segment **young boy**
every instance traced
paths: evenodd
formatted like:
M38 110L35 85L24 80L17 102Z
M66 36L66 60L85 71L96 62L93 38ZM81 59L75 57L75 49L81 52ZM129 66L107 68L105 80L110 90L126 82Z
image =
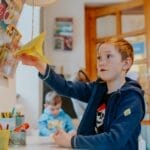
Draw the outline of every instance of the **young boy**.
M44 112L41 116L39 120L39 135L42 136L48 136L54 133L59 129L61 129L65 131L66 132L72 133L75 132L73 124L71 119L69 115L64 112L61 108L62 102L61 98L56 92L52 91L53 92L48 92L46 95L46 100Z
M37 58L32 56L22 55L20 59L21 59L24 64L35 66L40 72L39 76L42 79L60 94L75 98L88 103L87 107L84 114L77 131L77 135L71 136L64 131L60 130L54 135L55 142L59 145L65 147L71 147L76 149L115 150L138 150L138 137L140 133L141 129L141 120L143 119L145 112L143 93L140 85L135 81L125 77L132 64L134 59L133 54L133 48L126 40L118 38L113 38L108 40L101 44L98 48L98 55L97 68L100 78L104 81L88 83L80 82L74 82L66 81L58 75L47 65L43 63Z

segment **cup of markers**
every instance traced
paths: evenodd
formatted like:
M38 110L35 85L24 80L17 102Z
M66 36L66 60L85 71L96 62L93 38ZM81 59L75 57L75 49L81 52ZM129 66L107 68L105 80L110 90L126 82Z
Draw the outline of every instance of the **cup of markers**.
M15 108L13 108L11 112L1 112L0 115L0 124L3 126L7 126L5 125L9 124L9 129L12 130L16 127L24 123L25 119L24 115L20 112L17 112Z
M25 117L21 112L16 110L14 106L11 113L14 118L15 116L16 122L16 127L19 126L24 123L25 119Z
M8 129L8 124L6 128L7 129L3 129L2 125L0 123L0 150L8 150L9 141L10 135L10 131Z
M13 146L18 146L25 145L26 143L26 131L29 127L29 125L28 123L24 123L24 115L21 114L23 113L18 112L13 108L12 112L1 112L0 115L0 150L6 150L8 149L8 145Z
M0 115L0 123L4 129L5 128L6 128L7 125L9 125L9 129L12 130L16 127L16 118L12 116L12 113L10 112L1 112Z
M23 123L23 124L17 127L12 131L10 133L10 145L16 146L25 145L26 145L26 131L29 127L29 124L27 123Z

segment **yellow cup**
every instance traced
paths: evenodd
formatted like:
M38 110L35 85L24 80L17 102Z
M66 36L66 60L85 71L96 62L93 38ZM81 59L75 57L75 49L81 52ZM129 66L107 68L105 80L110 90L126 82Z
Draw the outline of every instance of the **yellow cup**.
M0 150L8 150L9 140L10 135L10 131L8 130L0 130Z

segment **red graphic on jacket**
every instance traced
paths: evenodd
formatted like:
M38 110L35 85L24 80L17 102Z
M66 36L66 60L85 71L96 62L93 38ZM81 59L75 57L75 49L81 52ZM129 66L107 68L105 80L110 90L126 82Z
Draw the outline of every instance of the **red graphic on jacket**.
M96 115L96 128L95 129L98 134L101 130L103 130L104 117L105 117L106 104L104 103L101 105L100 106L97 110Z

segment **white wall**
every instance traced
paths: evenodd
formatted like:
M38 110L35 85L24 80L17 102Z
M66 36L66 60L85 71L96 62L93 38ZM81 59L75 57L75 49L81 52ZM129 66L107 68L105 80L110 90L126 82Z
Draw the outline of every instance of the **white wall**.
M0 112L7 111L11 111L11 110L15 103L16 99L16 88L15 79L8 79L10 80L6 81L8 83L3 86L4 85L0 84ZM0 82L1 84L2 82L2 81Z
M47 56L51 61L54 65L59 66L64 66L64 73L69 74L76 71L80 67L84 67L85 65L85 61L84 48L85 50L84 41L84 5L83 1L79 0L60 0L62 1L58 1L54 4L44 9L44 30L46 31L47 35L47 37L45 47L45 51ZM58 17L73 17L74 25L73 46L73 50L71 51L56 51L53 49L54 45L54 41L53 34L55 25L55 18Z
M85 21L84 23L85 18L84 9L85 9L85 5L92 5L92 6L96 4L101 5L108 3L125 2L125 0L110 0L106 1L100 0L58 0L57 2L44 9L44 29L47 34L47 36L45 46L45 51L47 56L56 67L57 65L59 69L61 65L62 66L64 67L64 73L67 74L71 74L75 72L81 67L85 67ZM55 26L55 18L58 17L72 17L74 22L74 31L73 40L73 50L71 51L59 51L54 50L54 39L53 35Z
M37 121L41 112L39 111L42 106L41 105L42 102L41 97L41 88L40 84L41 84L37 74L38 74L37 70L31 67L30 67L23 65L20 63L17 69L16 74L16 93L21 95L22 103L24 104L25 110L26 121L30 123L31 127L36 127L37 125ZM30 41L32 37L32 7L27 5L24 5L23 11L18 23L18 27L21 32L23 36L21 42L22 45ZM34 30L34 37L38 35L40 31L39 32L40 24L40 8L36 7L35 9L34 7L34 22L33 26Z

